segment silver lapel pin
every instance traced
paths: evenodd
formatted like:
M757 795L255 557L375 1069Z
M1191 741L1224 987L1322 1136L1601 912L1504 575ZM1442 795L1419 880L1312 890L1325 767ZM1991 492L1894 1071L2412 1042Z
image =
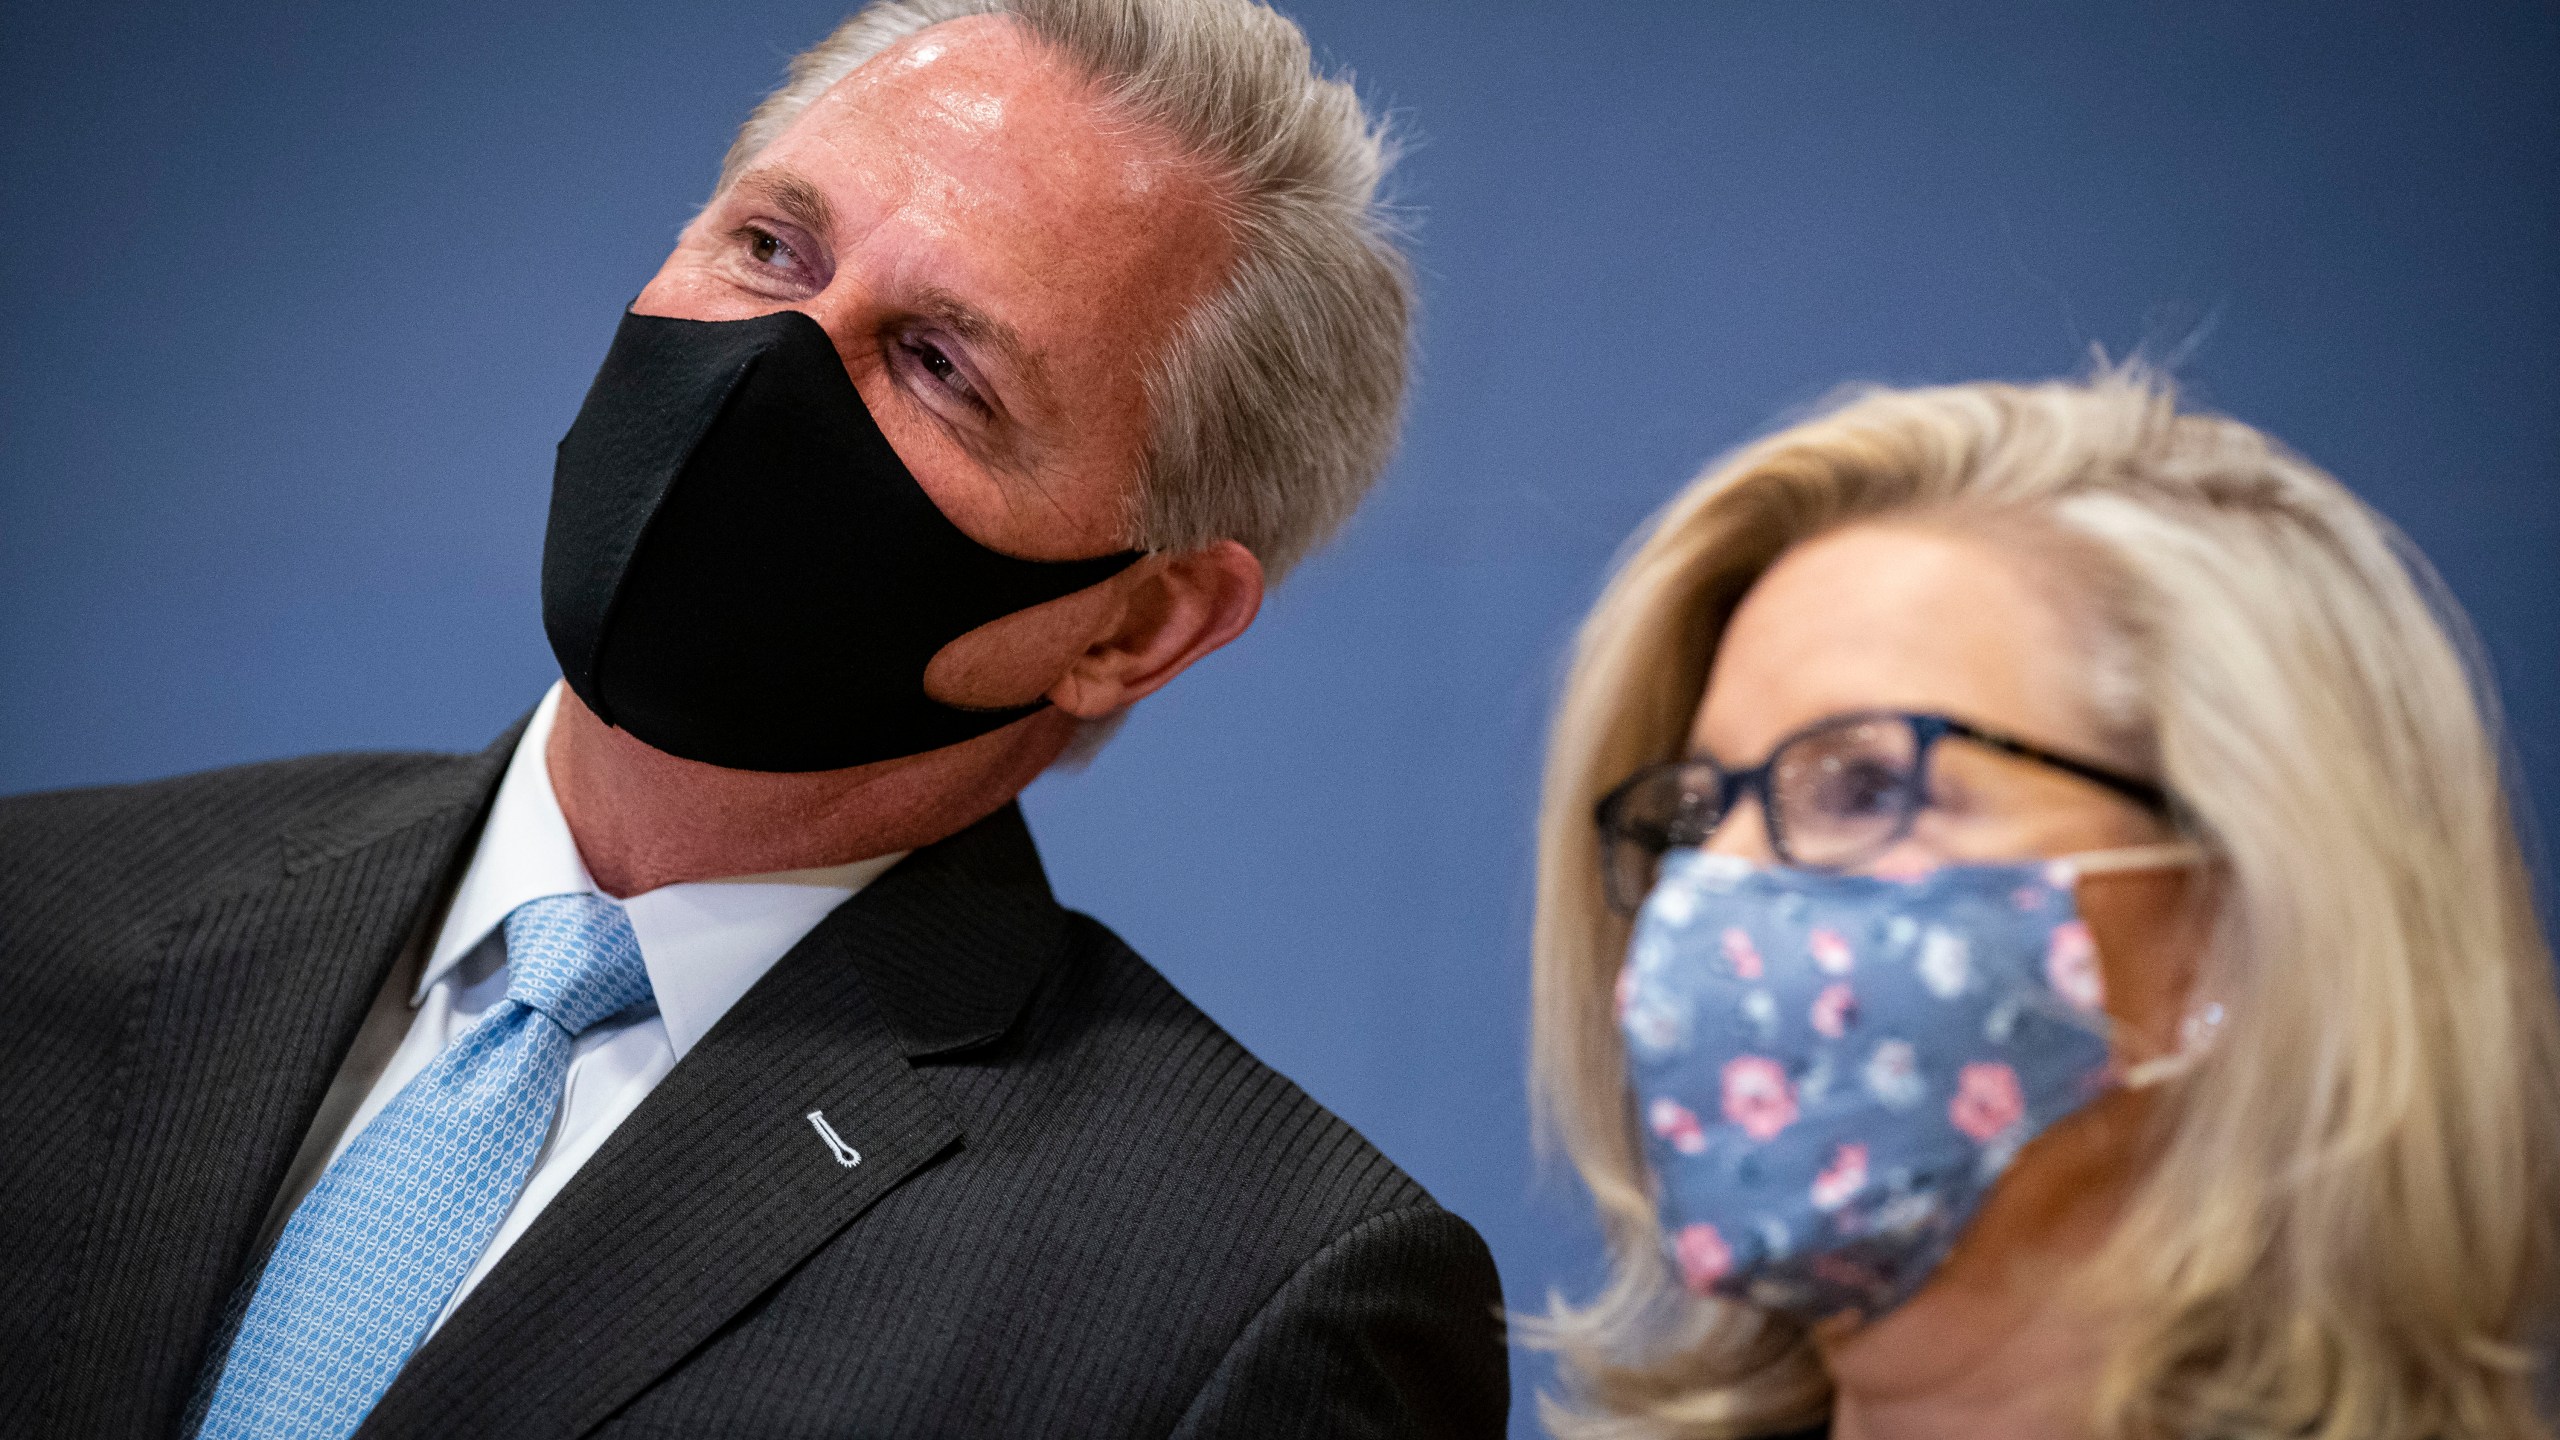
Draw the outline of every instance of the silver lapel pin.
M822 1111L812 1109L805 1117L828 1147L839 1164L848 1168L858 1165L862 1158L860 1152L841 1138L825 1119Z

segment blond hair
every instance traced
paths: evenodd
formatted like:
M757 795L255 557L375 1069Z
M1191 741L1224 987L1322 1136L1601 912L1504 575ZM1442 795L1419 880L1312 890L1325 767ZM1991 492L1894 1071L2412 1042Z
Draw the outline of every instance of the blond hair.
M1237 257L1222 284L1197 304L1148 376L1151 438L1123 529L1131 544L1179 552L1225 538L1245 544L1275 580L1330 537L1356 508L1391 457L1406 385L1413 284L1379 188L1393 158L1382 127L1368 117L1349 81L1316 73L1305 37L1294 23L1254 0L875 0L789 64L786 80L746 120L722 164L723 188L828 88L895 43L934 25L980 14L1010 18L1059 54L1126 116L1158 130L1214 176Z
M1611 1000L1628 928L1604 903L1591 817L1594 801L1629 772L1681 750L1723 627L1745 590L1787 548L1846 524L1904 517L1992 521L2002 539L2037 529L2097 557L2074 588L2124 650L2140 736L2229 878L2198 982L2226 1007L2220 1042L2164 1103L2146 1176L2078 1284L2103 1303L2113 1338L2090 1418L2109 1437L2544 1435L2533 1411L2529 1329L2549 1316L2560 1205L2560 1009L2507 799L2493 708L2457 611L2420 558L2338 482L2245 424L2180 410L2165 381L2128 368L2083 382L1868 391L1732 455L1682 490L1637 538L1580 631L1544 774L1535 932L1533 1086L1544 1132L1560 1142L1594 1195L1614 1259L1610 1284L1587 1308L1556 1299L1534 1330L1561 1355L1569 1396L1542 1402L1559 1435L1745 1437L1802 1425L1827 1409L1831 1383L1801 1328L1746 1305L1687 1294L1665 1265Z

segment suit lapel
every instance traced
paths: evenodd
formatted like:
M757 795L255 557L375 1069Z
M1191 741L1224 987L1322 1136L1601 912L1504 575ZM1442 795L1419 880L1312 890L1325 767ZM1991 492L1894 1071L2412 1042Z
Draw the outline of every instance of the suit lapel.
M906 1178L963 1143L961 1128L913 1072L915 1060L983 1044L1004 1034L1064 947L1068 918L1050 897L1017 810L1010 805L967 831L907 859L828 917L751 989L631 1115L405 1370L359 1433L368 1440L478 1433L570 1436L592 1430ZM813 1110L860 1158L847 1165L808 1117Z
M175 1424L200 1371L208 1342L248 1263L262 1221L361 1020L475 828L514 736L478 758L438 761L365 791L348 807L283 837L274 870L215 895L199 898L150 936L161 952L143 971L124 1024L105 1173L94 1181L100 1199L81 1257L82 1280L48 1407L52 1434L163 1434Z

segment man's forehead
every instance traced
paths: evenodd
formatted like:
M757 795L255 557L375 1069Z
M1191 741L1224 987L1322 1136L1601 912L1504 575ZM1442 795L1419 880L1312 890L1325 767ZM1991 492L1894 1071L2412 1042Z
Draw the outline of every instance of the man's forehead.
M1169 138L1117 114L1108 98L1014 22L991 15L942 23L894 44L831 86L772 145L766 154L824 182L828 171L850 172L877 189L987 212L1011 211L1014 223L1087 223L1172 200L1166 188L1202 175Z
M1184 158L1169 136L1129 121L1094 86L1011 20L984 16L938 25L894 45L832 86L755 160L737 182L741 195L772 205L864 269L866 285L915 309L928 292L961 328L1011 352L1036 389L1118 387L1222 271L1231 248L1205 167Z
M1035 89L1090 99L1089 90L1017 24L1001 16L975 16L938 25L897 41L833 86L833 95L848 104L875 97L892 97L957 130L988 130L1001 126L1009 100Z

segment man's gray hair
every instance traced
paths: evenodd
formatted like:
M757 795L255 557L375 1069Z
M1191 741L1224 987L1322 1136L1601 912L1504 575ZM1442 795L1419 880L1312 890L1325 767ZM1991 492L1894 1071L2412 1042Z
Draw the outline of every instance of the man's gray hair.
M1223 284L1196 305L1148 375L1152 433L1126 529L1132 544L1178 552L1229 537L1251 549L1274 579L1333 535L1379 476L1393 449L1406 381L1413 282L1378 190L1393 151L1347 81L1317 74L1305 36L1293 22L1254 0L876 0L790 63L786 80L748 118L723 162L723 188L831 85L898 41L938 23L981 14L1008 16L1055 50L1130 117L1157 127L1219 180L1237 257Z

